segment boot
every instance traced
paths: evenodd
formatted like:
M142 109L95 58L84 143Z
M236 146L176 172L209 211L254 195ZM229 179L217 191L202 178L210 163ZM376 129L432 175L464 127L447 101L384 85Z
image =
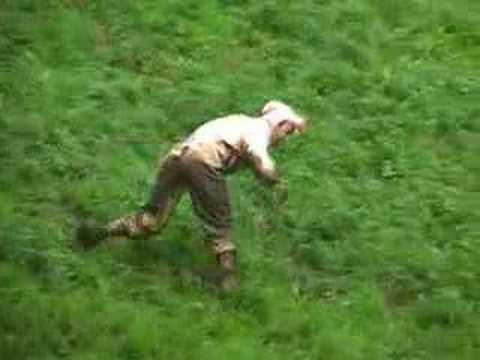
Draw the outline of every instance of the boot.
M222 276L220 280L220 285L221 289L227 291L231 291L238 288L238 280L236 274L235 256L235 252L231 251L227 251L222 253L217 256L217 260L222 270Z
M86 250L90 249L98 245L103 241L107 239L109 235L108 230L103 226L101 226L91 223L86 222L79 225L76 230L75 239L75 246L81 249Z

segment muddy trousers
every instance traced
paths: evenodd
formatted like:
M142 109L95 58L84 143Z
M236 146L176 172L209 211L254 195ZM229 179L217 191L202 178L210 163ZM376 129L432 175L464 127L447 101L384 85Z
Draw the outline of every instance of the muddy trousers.
M158 233L165 227L174 209L185 191L189 191L195 213L200 217L205 230L208 242L220 263L223 253L235 253L235 247L231 240L231 209L227 185L221 172L205 163L196 153L187 148L183 150L181 154L171 154L164 160L157 175L156 182L149 200L147 204L137 212L117 219L107 225L108 234L112 237L119 236L133 238Z

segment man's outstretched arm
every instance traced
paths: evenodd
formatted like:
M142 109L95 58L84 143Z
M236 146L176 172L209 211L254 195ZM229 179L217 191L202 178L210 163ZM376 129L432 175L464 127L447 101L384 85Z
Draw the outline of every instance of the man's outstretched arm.
M276 169L273 161L268 157L263 157L252 156L251 158L255 174L263 183L267 185L273 190L274 194L274 201L277 205L281 205L287 200L288 194L288 186L287 182L283 178L279 176L279 173Z
M280 178L279 174L277 170L273 161L268 154L261 156L257 154L251 154L251 161L254 172L257 177L258 178L269 185L273 185L279 182Z

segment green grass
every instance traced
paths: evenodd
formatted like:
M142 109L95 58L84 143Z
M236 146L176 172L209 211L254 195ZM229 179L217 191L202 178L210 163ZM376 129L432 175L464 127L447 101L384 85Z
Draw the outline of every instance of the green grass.
M480 355L480 213L478 156L480 148L480 3L470 0L436 0L255 1L243 0L168 1L2 0L0 8L0 358L5 359L348 359L478 359ZM224 296L192 274L213 262L202 241L197 221L186 198L163 235L83 254L71 250L72 235L79 213L105 221L135 209L146 199L160 156L203 121L232 112L254 113L272 97L286 101L311 118L310 132L273 153L289 185L288 201L282 202L246 172L230 178L235 211L235 240L240 248L241 290Z

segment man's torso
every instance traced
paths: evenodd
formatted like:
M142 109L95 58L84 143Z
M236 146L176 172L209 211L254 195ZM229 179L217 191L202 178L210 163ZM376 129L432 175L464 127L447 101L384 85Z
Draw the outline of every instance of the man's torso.
M267 142L270 135L270 129L267 123L257 118L249 117L245 115L231 115L226 117L216 119L208 122L202 125L198 128L184 141L175 147L170 153L174 155L181 155L183 151L187 148L191 151L195 152L200 159L209 165L224 172L230 172L239 167L244 160L248 157L249 147L252 142L262 138Z

